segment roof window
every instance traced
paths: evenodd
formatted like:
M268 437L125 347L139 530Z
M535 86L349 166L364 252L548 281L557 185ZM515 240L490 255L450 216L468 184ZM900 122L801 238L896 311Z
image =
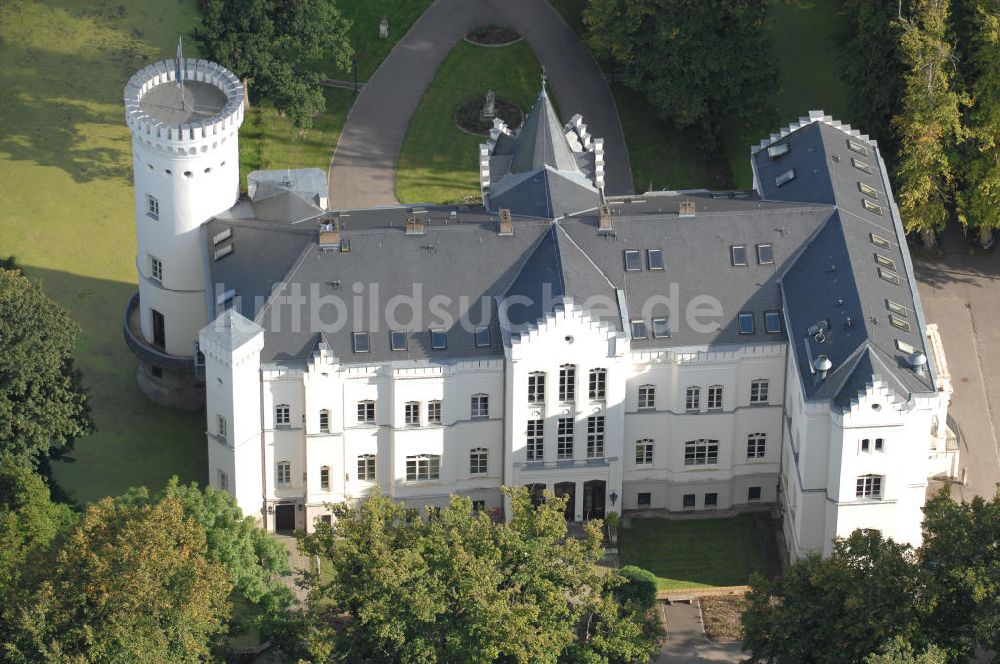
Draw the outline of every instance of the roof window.
M887 269L879 268L878 273L880 278L895 285L899 285L899 279L898 274L893 271Z
M405 351L407 348L407 336L405 331L391 331L390 334L391 349L394 351Z
M476 347L487 347L491 345L491 341L490 328L487 326L478 326L475 331L475 341Z
M883 214L883 210L881 206L873 202L866 198L862 200L863 207L867 210L876 214L881 215Z
M442 329L430 329L431 345L432 349L437 350L443 350L447 348L447 337L446 332Z
M625 250L624 254L626 271L641 271L641 261L640 252L637 250Z
M653 328L653 336L657 338L665 338L670 336L668 319L664 318L656 318L652 320Z
M733 266L744 266L748 265L746 246L744 245L733 245L731 248L731 258Z
M878 198L878 193L876 189L868 184L860 181L858 183L859 192L860 191L867 196L876 199Z
M881 266L892 270L896 270L895 262L891 259L876 252L875 255L876 262Z
M781 316L779 311L766 311L764 314L765 332L770 334L781 333Z
M743 312L738 314L739 334L753 334L755 330L754 317L753 313L749 312Z
M908 309L902 305L887 299L886 304L888 310L894 313L905 317L908 316Z
M890 249L891 247L889 240L879 235L872 233L870 237L872 243L877 246L884 249Z
M662 250L658 249L647 249L647 257L648 269L653 270L663 270L664 266Z
M847 144L850 150L861 155L866 156L868 155L868 151L867 147L863 144L859 142L852 139L848 139Z
M788 143L779 144L770 146L767 151L770 159L777 159L789 152L790 147Z
M221 247L214 252L214 260L217 261L227 256L233 252L234 248L232 243L230 243Z
M645 339L647 336L647 328L644 320L632 320L631 323L632 337L636 339Z
M765 243L763 244L757 244L757 253L758 263L762 265L773 264L774 260L773 245L769 243Z
M889 316L890 324L894 327L905 332L910 332L910 324L906 319L890 314Z
M782 173L775 178L775 186L780 187L795 179L796 175L794 168Z
M232 237L232 228L230 227L213 236L213 246L217 245L229 238Z
M909 355L915 352L915 348L910 344L896 338L896 345L897 349L906 354Z
M871 165L868 163L852 157L851 162L854 167L866 173L871 174L873 171Z
M356 353L365 353L370 352L370 340L368 332L354 332L352 336L353 346L353 351Z

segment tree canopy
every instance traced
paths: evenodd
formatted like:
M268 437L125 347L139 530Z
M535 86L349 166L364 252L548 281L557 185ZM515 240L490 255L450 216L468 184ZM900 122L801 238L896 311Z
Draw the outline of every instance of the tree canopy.
M212 58L233 72L247 84L246 94L253 93L272 102L276 109L287 114L298 127L311 127L313 116L325 110L325 98L319 85L322 76L318 69L324 60L332 60L341 71L349 68L353 51L348 40L349 22L341 14L333 0L202 0L203 22L194 35Z
M484 514L474 512L470 500L453 496L450 506L430 513L427 519L413 518L402 505L376 493L356 506L335 505L333 525L319 523L315 534L301 536L300 547L306 553L319 558L328 575L308 574L304 582L309 594L305 640L310 656L323 662L338 654L356 661L401 662L622 662L642 661L654 653L656 628L643 613L615 602L611 592L623 579L594 565L601 555L599 522L588 523L586 539L567 538L563 500L552 496L536 510L524 489L510 491L514 517L509 524L495 524Z
M74 368L71 354L78 329L65 311L42 292L41 288L18 271L0 268L0 454L32 468L45 464L50 457L57 458L71 448L74 438L92 431L93 426L79 372Z

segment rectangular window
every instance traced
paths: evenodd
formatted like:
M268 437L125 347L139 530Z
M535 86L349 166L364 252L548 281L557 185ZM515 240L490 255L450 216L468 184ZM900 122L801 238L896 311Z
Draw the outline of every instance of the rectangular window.
M651 439L641 439L636 442L635 449L635 462L637 466L644 465L652 465L654 456L654 441Z
M371 454L366 454L357 456L357 479L360 481L374 481L376 476L376 456Z
M907 317L910 311L904 306L887 299L886 302L887 309L893 313L905 317Z
M640 252L637 250L625 250L624 255L626 271L641 271L641 261Z
M592 400L604 400L606 397L606 369L592 369L589 374L589 398Z
M867 499L880 500L882 496L882 477L875 475L866 475L857 478L856 485L856 497Z
M152 278L158 281L163 281L163 269L162 262L157 258L149 255L150 263L150 274Z
M866 173L870 174L873 172L870 164L861 160L852 157L851 162L854 167Z
M871 232L870 237L871 241L874 245L884 249L890 249L891 245L889 241L885 238L881 236Z
M886 269L878 268L879 277L886 281L895 285L899 285L899 279L898 274L893 271Z
M871 448L871 443L870 439L866 438L861 440L860 447L861 452L866 453L870 452Z
M486 504L485 500L473 500L472 502L473 512L476 513L484 512L486 508Z
M664 318L657 318L652 320L653 328L653 336L656 338L665 338L670 336L668 319Z
M228 491L228 476L225 472L218 468L217 473L217 481L219 489L224 491Z
M637 507L649 507L651 504L651 492L640 492L637 496Z
M753 502L761 500L761 486L753 486L748 488L748 502Z
M641 320L631 320L631 327L632 337L635 339L645 339L647 336L647 331L645 321Z
M491 344L491 338L489 326L478 326L475 331L475 341L476 347L489 347Z
M443 350L447 348L447 335L444 329L432 329L430 332L432 349L437 350Z
M355 353L366 353L370 351L370 343L369 334L366 332L353 332L353 349Z
M404 409L405 422L406 426L419 426L420 422L420 403L412 401L405 404Z
M748 264L746 246L744 245L733 245L731 248L731 255L732 265L737 266L745 266Z
M739 333L748 335L750 334L754 334L755 328L754 314L750 312L743 312L738 314L738 319Z
M870 185L866 183L858 181L858 185L859 191L867 196L877 199L878 197L878 193L876 189Z
M217 415L217 432L218 436L224 439L227 437L227 421L225 417L221 415Z
M758 379L751 381L750 402L754 404L766 404L768 401L769 381L765 379Z
M903 318L890 314L889 317L890 324L894 327L902 331L906 332L910 332L910 326L908 321Z
M902 352L908 354L906 355L912 354L915 350L914 346L901 340L897 339L896 342L896 347Z
M559 418L557 424L557 459L572 459L574 454L574 418Z
M488 471L488 450L485 448L473 448L470 453L470 474L486 474Z
M652 385L644 385L639 387L638 398L638 409L651 409L655 408L655 387Z
M759 265L773 264L774 260L773 245L769 243L757 244L757 255Z
M878 215L882 215L883 213L882 207L879 205L866 198L865 197L862 201L863 206L865 209Z
M605 455L604 447L605 425L605 416L591 416L587 418L587 458L603 458Z
M769 311L764 313L765 332L770 334L781 333L781 316L779 311Z
M718 499L718 494L714 492L704 493L704 507L707 509L713 509L717 507Z
M723 386L711 386L708 390L708 401L707 406L708 410L721 410L723 406Z
M684 462L685 466L695 466L716 465L718 462L718 440L699 439L685 443L685 455Z
M774 160L779 158L789 152L790 146L788 142L769 146L767 150L769 159Z
M528 403L543 403L545 399L545 374L542 372L534 372L528 375Z
M442 420L442 402L439 400L433 400L428 402L427 407L427 419L429 424L441 424Z
M330 469L327 465L320 468L320 486L321 490L326 491L330 491Z
M147 194L146 197L147 215L153 219L158 221L159 209L159 203L157 198Z
M875 452L884 452L884 440L881 438L875 438Z
M848 138L847 142L849 149L863 156L868 156L868 151L866 146L859 142Z
M366 400L364 401L359 401L357 407L358 423L375 423L375 402L371 400Z
M575 365L561 365L559 375L559 398L560 402L573 402L575 399Z
M761 432L749 434L747 440L747 459L764 459L766 450L766 434Z
M527 425L526 448L528 461L542 461L544 454L544 445L543 420L538 419L528 420Z
M489 417L489 398L487 394L476 394L471 397L471 419L484 419Z
M290 484L291 478L290 463L286 461L277 462L276 469L276 483L280 485L285 485Z
M322 433L329 433L330 429L330 416L329 411L324 409L320 411L319 416L319 428Z
M647 259L648 269L653 270L661 270L665 269L662 253L662 250L658 249L647 249Z
M683 509L691 509L695 508L696 504L696 498L695 494L684 494L682 499Z
M688 411L700 411L700 387L688 387L686 391L686 396L685 409Z
M407 335L405 331L390 331L391 350L396 351L403 351L407 350Z
M440 455L416 455L406 457L406 475L407 481L415 481L438 480L440 477Z
M795 179L796 175L795 169L790 169L778 175L775 179L775 186L780 188L781 187Z
M275 422L276 426L289 426L290 422L290 407L286 404L278 404L275 409Z

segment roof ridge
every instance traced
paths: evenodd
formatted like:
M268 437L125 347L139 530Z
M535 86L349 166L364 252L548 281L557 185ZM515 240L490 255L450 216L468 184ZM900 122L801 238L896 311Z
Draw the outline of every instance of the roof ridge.
M561 224L555 222L554 226L556 226L563 235L604 279L613 290L617 290L617 288L607 275L579 245L575 242L567 231L561 227Z

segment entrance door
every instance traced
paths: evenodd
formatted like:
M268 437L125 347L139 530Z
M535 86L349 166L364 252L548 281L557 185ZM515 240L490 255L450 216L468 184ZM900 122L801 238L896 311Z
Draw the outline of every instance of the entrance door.
M163 314L153 309L151 309L153 328L153 345L163 350L165 346L165 324Z
M568 496L568 499L565 510L565 518L569 521L573 521L575 516L575 500L576 486L575 482L564 482L555 484L554 493L556 497Z
M295 529L295 505L291 504L282 504L275 507L275 531L279 533L292 533Z
M602 480L592 480L584 483L584 519L603 519L605 516L605 500L606 482Z
M544 492L546 488L546 484L537 483L525 485L530 495L533 506L537 507L544 502Z

